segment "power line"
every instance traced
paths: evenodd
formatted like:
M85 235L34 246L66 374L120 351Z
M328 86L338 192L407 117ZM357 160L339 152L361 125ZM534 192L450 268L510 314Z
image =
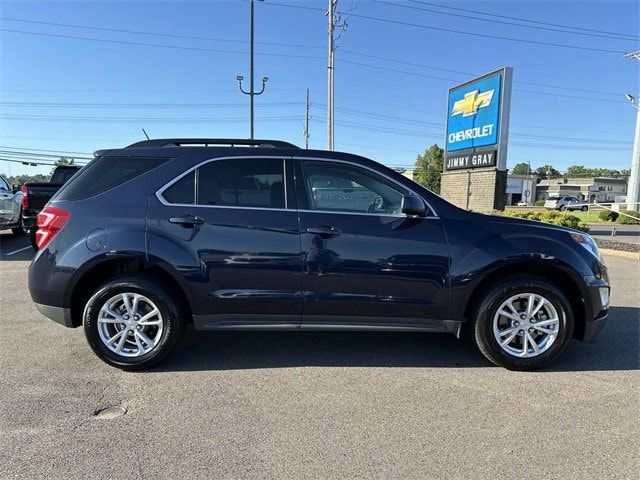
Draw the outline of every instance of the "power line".
M149 47L164 48L192 51L199 51L219 53L236 54L246 55L246 52L241 51L229 50L215 49L200 47L194 47L171 45L149 43L117 40L111 40L89 37L84 37L68 35L46 33L40 32L32 32L12 29L0 28L0 31L30 35L79 40L92 41L106 43ZM260 52L260 55L267 56L298 58L315 59L324 58L318 56L291 54L269 53Z
M50 153L71 154L88 155L93 155L89 152L79 152L67 151L63 151L44 149L38 149L22 147L16 147L4 146L0 145L0 149L9 149L23 151L47 152Z
M435 6L441 8L478 14L520 21L542 25L552 26L597 33L617 35L621 35L635 38L639 38L637 35L627 34L616 32L606 31L567 25L565 24L560 24L538 21L524 18L502 15L495 13L490 13L445 5L423 1L415 0L407 0L414 3Z
M597 52L608 53L624 54L624 50L616 50L565 44L554 42L547 42L495 35L485 34L474 32L450 29L446 28L391 19L359 14L350 13L351 17L374 21L411 27L470 36L488 38L514 42L571 49ZM294 8L301 8L317 10L311 7L304 7L297 5L284 4L271 2L267 2L265 5Z
M168 124L191 123L210 123L214 124L235 123L242 123L246 122L246 118L242 117L175 117L170 118L152 117L141 118L123 117L90 117L68 116L35 115L19 114L6 114L2 113L0 118L16 120L45 121L74 122L95 122L131 124L136 123L164 123ZM272 116L268 117L260 117L260 120L274 122L300 121L300 116Z
M623 41L628 41L635 42L637 38L622 38L617 34L611 34L595 33L572 31L564 30L557 28L529 25L525 25L512 22L504 21L488 18L483 18L467 15L440 11L426 8L407 5L381 0L373 0L374 2L408 9L415 10L468 19L493 23L509 25L520 27L540 30L551 31L584 36L613 39ZM413 2L416 3L423 3L421 2Z
M39 21L5 17L0 17L0 20L42 25L56 26L61 27L75 28L89 30L123 33L169 38L187 39L191 40L210 41L244 44L250 43L246 40L226 39L213 37L189 35L154 32L121 29L105 27L71 24ZM304 48L323 49L324 47L318 45L300 44L295 44L275 42L255 42L255 44L270 46Z
M18 157L22 156L33 157L49 158L53 158L57 159L62 156L59 154L46 154L34 152L25 152L5 150L0 150L0 154L14 156ZM72 156L75 158L89 160L93 157L84 157ZM64 156L66 155L61 155Z
M374 69L378 70L382 70L409 75L451 82L461 83L460 80L423 74L410 71L378 66L364 63L341 59L339 59L340 62ZM575 96L549 92L543 92L523 89L513 88L513 91L541 95L545 95L557 97L571 98L575 98L583 100L587 99L596 101L619 104L625 103L621 100L619 101L594 97Z
M440 68L414 62L399 60L395 58L386 57L341 49L341 53L375 59L406 65L458 74L473 76L478 76L477 71L476 73ZM513 83L552 88L580 92L592 93L620 97L620 92L607 92L596 90L574 88L542 83L529 82L518 80ZM458 82L461 80L446 79L449 80ZM432 77L438 79L443 79L445 78Z
M0 102L0 106L11 107L42 108L146 108L205 108L209 109L214 108L225 108L246 107L245 103L204 103L200 102L196 103L108 103L86 102L17 102L10 101L6 102ZM270 102L258 104L259 106L268 108L273 107L279 108L282 107L300 106L301 102Z

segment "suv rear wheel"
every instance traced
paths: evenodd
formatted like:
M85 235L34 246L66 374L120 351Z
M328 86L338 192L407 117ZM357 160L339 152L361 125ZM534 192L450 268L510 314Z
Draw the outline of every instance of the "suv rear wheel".
M536 277L513 277L498 284L487 292L471 319L474 340L481 352L494 364L513 370L532 370L540 368L554 361L566 348L572 337L574 321L572 311L564 294L549 282Z
M151 278L144 276L128 276L113 280L102 285L86 304L83 317L85 335L92 349L106 363L128 370L134 370L146 368L159 362L169 355L178 341L184 328L184 317L173 298L161 285Z

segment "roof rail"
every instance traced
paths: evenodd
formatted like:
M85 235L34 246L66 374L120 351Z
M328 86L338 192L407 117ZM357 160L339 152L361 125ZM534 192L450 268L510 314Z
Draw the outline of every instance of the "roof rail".
M247 146L267 148L298 149L296 145L287 142L275 140L234 139L204 138L174 138L172 139L154 139L137 142L126 147L127 148L154 147L164 147L190 145L201 146Z

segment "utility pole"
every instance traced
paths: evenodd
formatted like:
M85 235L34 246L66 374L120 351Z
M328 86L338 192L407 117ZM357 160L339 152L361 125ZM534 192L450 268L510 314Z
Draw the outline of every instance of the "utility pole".
M640 122L640 100L627 93L626 97L636 110L636 121L634 143L632 157L630 176L628 180L627 193L627 210L640 210ZM640 60L640 51L636 51L625 54L624 57Z
M305 145L305 149L309 149L309 139L310 135L309 128L309 124L311 119L310 110L311 103L310 102L310 93L308 87L306 90L306 105L305 126L304 131Z
M335 16L338 0L329 0L329 5L327 13L328 21L328 60L327 93L327 130L328 150L333 151L334 147L334 79L335 39Z
M255 92L254 85L254 4L255 0L250 0L250 87L249 91L245 91L242 86L243 76L239 75L237 76L237 80L239 83L239 88L242 93L250 96L250 139L254 140L254 97L263 93L265 89L266 82L268 81L268 77L262 77L262 87L259 92Z

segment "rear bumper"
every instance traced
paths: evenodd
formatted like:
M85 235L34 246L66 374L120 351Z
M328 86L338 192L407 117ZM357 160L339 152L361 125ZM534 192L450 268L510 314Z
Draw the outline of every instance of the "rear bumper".
M35 303L34 304L39 312L46 317L55 322L70 328L74 327L71 317L71 310L67 308L46 305Z

